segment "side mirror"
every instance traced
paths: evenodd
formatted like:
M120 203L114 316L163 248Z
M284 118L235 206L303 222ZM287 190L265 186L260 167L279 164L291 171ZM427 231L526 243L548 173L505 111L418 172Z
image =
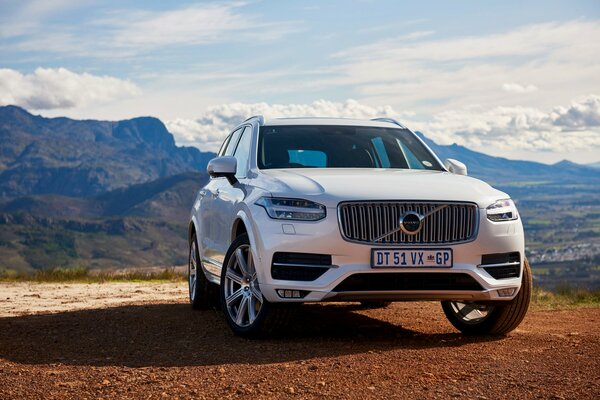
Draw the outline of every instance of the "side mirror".
M453 159L447 159L444 161L444 165L449 172L459 175L467 175L467 168L465 164L457 160Z
M237 161L235 157L231 156L224 156L211 159L207 166L207 171L210 176L214 178L221 177L226 177L233 186L237 181L235 175L237 168Z

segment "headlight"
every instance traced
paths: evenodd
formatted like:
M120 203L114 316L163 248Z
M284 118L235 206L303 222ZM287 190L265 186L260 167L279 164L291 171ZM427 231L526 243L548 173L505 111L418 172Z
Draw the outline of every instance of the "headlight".
M495 222L515 220L518 219L518 213L516 207L514 203L511 199L503 199L497 201L489 206L488 206L486 210L488 219Z
M323 205L310 201L301 199L281 198L262 197L255 203L265 209L269 217L276 219L310 221L316 221L325 218L326 214L326 209Z

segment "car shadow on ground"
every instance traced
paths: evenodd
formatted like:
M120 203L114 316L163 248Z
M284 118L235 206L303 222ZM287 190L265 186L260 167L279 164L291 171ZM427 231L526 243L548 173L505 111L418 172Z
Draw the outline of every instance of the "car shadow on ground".
M182 366L231 364L236 363L276 363L375 351L386 351L398 348L424 348L462 346L471 343L497 339L464 337L458 333L420 333L366 315L351 305L303 306L295 312L286 327L273 336L259 340L248 340L233 336L219 310L193 311L188 304L152 304L14 317L0 318L0 358L17 363L139 367L150 366Z

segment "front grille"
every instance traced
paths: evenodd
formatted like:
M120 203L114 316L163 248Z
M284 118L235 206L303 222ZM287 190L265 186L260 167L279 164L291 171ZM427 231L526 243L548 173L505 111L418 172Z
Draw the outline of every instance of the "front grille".
M271 274L273 279L281 280L304 281L314 281L326 272L332 265L331 255L306 253L276 252L273 256L271 268Z
M334 292L388 291L405 291L409 290L424 291L448 291L457 290L480 291L483 289L477 281L467 274L455 273L359 273L350 276L335 287Z
M442 244L462 242L472 240L477 232L478 217L477 206L471 203L421 202L391 201L381 202L352 202L342 203L339 207L339 219L342 235L347 240L359 242L379 244ZM406 212L414 212L426 216L422 223L422 229L416 234L407 234L400 230L400 219Z

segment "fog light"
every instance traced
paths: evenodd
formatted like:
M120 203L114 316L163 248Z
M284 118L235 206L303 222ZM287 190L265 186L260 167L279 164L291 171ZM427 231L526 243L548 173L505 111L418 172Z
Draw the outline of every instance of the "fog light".
M497 292L500 298L501 297L508 297L512 296L515 292L515 288L507 288L505 289L498 289Z
M308 293L307 291L291 290L277 289L276 291L279 296L283 298L304 298Z

